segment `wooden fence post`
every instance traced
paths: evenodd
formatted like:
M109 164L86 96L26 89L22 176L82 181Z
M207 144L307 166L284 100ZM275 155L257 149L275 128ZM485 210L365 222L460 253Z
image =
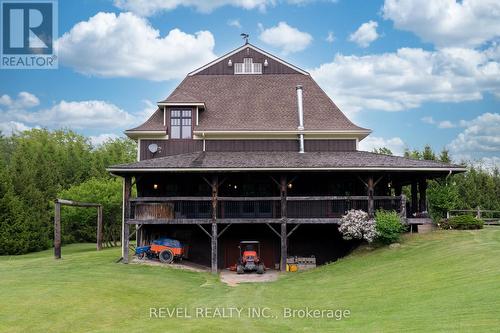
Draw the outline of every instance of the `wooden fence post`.
M61 259L61 205L60 203L56 201L55 205L54 226L54 253L55 259Z
M103 236L103 208L100 204L97 208L97 251L102 250Z

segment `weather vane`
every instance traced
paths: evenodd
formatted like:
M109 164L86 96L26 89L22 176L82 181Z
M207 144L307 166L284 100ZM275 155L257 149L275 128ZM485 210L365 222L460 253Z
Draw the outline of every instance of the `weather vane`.
M243 33L241 33L240 36L245 40L245 44L248 44L249 34Z

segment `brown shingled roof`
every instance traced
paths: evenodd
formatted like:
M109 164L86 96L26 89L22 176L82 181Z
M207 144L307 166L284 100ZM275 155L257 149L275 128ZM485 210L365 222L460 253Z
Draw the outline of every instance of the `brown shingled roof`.
M196 152L150 159L132 163L112 166L107 169L113 172L140 170L152 170L159 169L167 171L172 168L176 170L183 169L197 169L201 171L205 169L216 170L239 169L300 169L304 170L313 169L338 169L345 170L350 169L389 170L393 169L414 170L423 169L447 172L451 169L455 171L464 171L464 167L435 161L417 160L396 156L392 156L361 151L352 152L307 152L302 154L297 152Z
M163 125L164 123L163 115L163 111L159 109L157 109L149 119L141 125L131 129L130 129L125 132L146 131L163 131L167 132L167 127Z
M188 76L164 102L175 103L183 103L197 101L205 102L206 110L200 114L199 125L194 130L296 130L298 125L296 86L300 84L303 88L304 108L304 124L305 130L336 130L351 131L367 130L353 124L339 109L309 75L299 74L271 74L267 75L198 75Z

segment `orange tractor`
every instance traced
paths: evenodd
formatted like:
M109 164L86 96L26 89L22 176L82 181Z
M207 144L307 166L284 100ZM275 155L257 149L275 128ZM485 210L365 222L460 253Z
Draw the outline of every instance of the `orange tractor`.
M176 259L180 260L185 256L187 251L187 247L177 240L168 238L162 238L153 241L151 245L145 246L137 247L135 251L136 256L140 259L159 259L163 263L172 263Z
M238 247L240 251L240 255L238 261L236 265L236 270L237 274L243 274L246 272L252 272L254 271L258 274L263 274L265 271L265 266L263 262L260 257L260 241L241 241Z

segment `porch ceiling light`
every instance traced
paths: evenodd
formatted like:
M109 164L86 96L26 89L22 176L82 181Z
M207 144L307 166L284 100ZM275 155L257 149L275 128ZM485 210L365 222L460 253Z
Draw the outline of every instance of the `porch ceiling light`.
M288 183L288 186L287 184L288 189L292 189L293 185L292 183Z
M156 189L154 190L158 189L158 184L153 184L153 189Z

